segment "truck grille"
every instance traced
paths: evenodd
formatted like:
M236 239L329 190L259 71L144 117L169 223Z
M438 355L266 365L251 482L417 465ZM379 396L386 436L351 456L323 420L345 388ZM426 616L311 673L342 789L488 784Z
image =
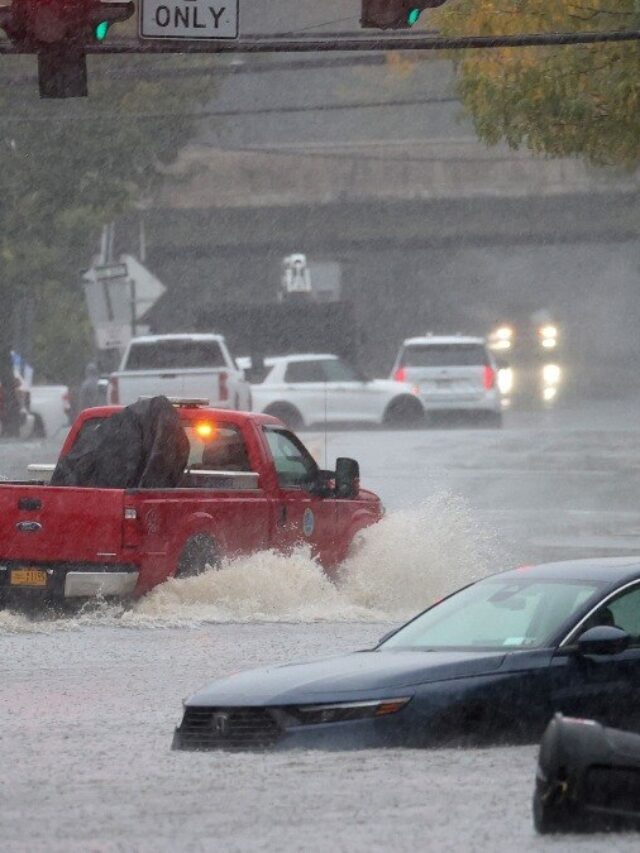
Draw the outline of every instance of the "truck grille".
M178 732L181 747L187 749L219 749L266 748L274 745L284 732L271 712L263 708L231 708L187 707Z

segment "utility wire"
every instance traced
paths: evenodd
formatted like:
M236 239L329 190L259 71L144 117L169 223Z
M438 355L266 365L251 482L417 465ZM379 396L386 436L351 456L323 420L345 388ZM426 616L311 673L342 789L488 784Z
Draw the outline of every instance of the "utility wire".
M271 115L302 114L316 112L320 112L424 106L434 104L460 103L459 99L452 96L435 96L431 97L403 99L375 102L365 101L297 106L280 106L249 109L207 110L192 112L142 112L136 113L116 112L103 112L95 113L79 112L73 115L35 115L31 116L5 115L0 116L0 125L4 122L54 122L121 121L153 120L171 118L203 119L208 118L232 118Z

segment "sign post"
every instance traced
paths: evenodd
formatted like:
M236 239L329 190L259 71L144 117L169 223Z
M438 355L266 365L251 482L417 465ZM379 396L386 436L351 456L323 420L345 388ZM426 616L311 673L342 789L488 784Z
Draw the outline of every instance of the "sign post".
M122 255L120 261L104 265L91 267L82 276L89 317L94 328L98 349L123 349L138 332L138 319L164 294L166 288L143 264L131 255Z
M131 338L131 326L129 320L131 310L130 303L130 284L127 265L122 263L91 267L83 274L82 279L89 317L95 332L96 344L98 350L123 349Z

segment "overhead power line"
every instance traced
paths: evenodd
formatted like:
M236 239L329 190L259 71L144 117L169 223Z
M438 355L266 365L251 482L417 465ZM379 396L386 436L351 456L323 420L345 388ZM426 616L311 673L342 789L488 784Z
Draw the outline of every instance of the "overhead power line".
M485 49L505 47L548 46L633 41L640 41L640 30L585 32L527 33L504 35L448 37L433 34L365 35L346 33L330 33L319 36L245 36L233 41L142 40L133 38L88 45L84 48L87 54L103 55L112 54L199 54L332 52L373 51L411 51ZM0 54L31 54L33 50L0 41Z
M213 118L232 118L250 116L301 114L313 112L342 111L361 109L372 109L406 107L436 104L459 103L459 99L452 96L434 96L373 102L365 101L297 106L281 106L246 109L208 110L185 112L167 112L155 111L132 113L111 113L103 111L95 113L80 112L70 115L51 115L45 116L36 114L32 116L22 115L0 115L0 122L37 122L41 121L64 122L72 122L128 120L132 121L162 119L171 117L196 119Z

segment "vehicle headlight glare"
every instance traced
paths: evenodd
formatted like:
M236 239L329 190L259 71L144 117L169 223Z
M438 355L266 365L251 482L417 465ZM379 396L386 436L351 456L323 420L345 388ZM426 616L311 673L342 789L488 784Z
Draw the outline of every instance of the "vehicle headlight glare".
M492 332L489 336L489 345L494 350L506 350L511 349L514 332L512 328L508 326L502 326L492 331Z
M510 367L507 367L498 369L498 387L502 395L510 394L513 390L514 384L514 370Z
M558 337L558 330L556 326L550 324L542 327L541 329L541 333L543 337Z
M542 371L544 385L554 386L560 383L562 373L561 368L556 364L545 364Z
M508 340L512 339L513 335L513 329L508 326L503 326L496 329L494 333L494 337L498 340Z
M512 344L511 340L502 340L498 339L491 342L491 348L496 351L503 351L511 349Z

